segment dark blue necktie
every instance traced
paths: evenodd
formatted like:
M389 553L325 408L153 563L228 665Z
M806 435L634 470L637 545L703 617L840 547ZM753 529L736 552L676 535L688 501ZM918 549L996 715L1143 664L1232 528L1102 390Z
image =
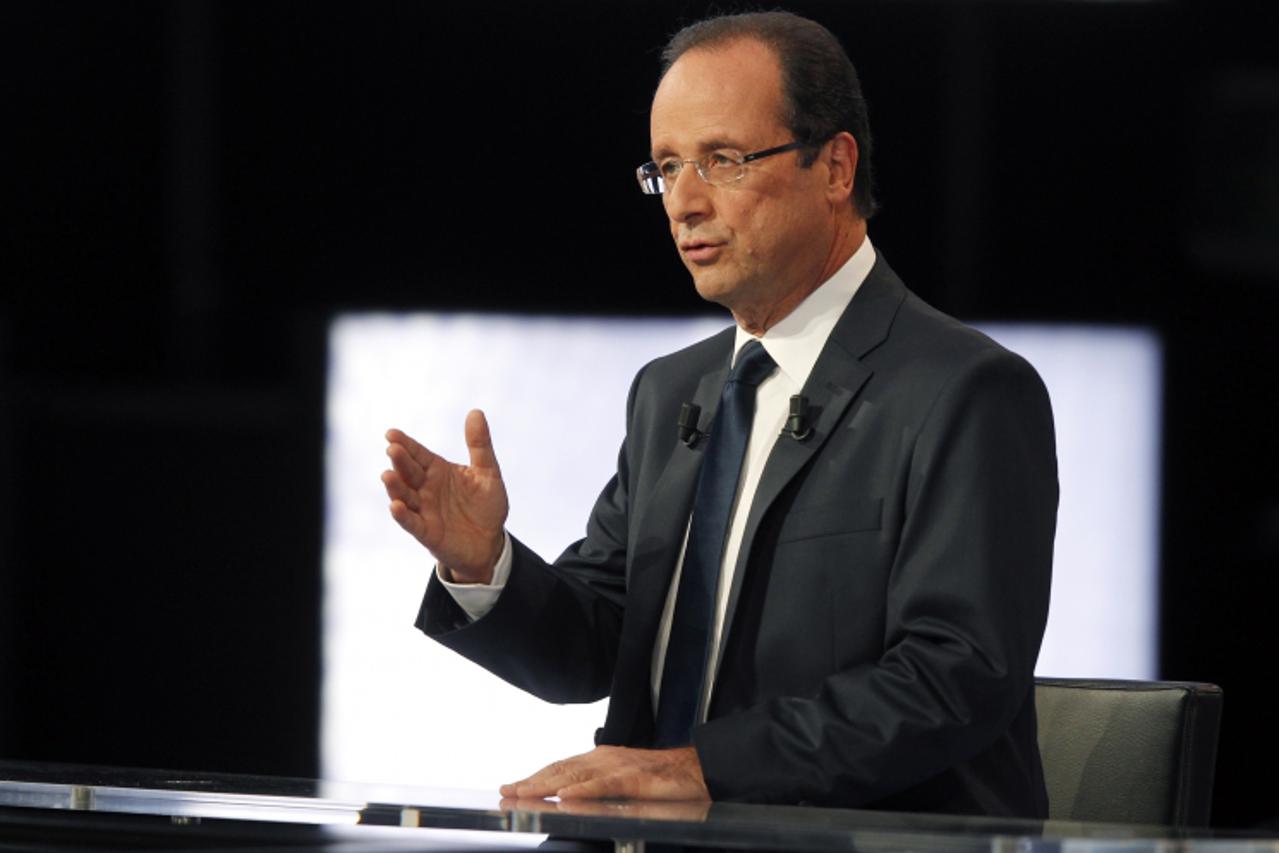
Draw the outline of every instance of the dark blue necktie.
M700 471L659 692L654 746L673 747L689 744L705 677L715 610L715 596L734 500L753 420L757 387L777 366L759 341L752 341L742 348L723 390Z

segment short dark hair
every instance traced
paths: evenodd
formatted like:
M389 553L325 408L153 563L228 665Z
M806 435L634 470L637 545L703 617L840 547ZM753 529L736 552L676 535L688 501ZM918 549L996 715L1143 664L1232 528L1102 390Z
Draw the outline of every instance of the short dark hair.
M808 167L815 161L818 148L837 133L847 130L856 141L859 155L854 178L853 206L867 220L878 210L871 164L872 143L867 108L857 72L837 38L821 24L788 12L776 11L717 16L686 26L671 37L661 55L661 72L663 76L682 55L692 49L720 47L742 39L754 39L773 49L781 68L784 104L782 120L797 141L811 147L801 150L801 166Z

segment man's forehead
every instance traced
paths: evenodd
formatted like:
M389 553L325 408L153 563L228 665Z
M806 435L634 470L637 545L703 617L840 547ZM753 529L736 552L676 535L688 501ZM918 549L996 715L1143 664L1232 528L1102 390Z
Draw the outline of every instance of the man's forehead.
M654 97L650 119L651 141L654 155L758 144L761 136L782 130L780 68L771 49L756 40L740 40L726 45L692 49L678 59L663 78Z

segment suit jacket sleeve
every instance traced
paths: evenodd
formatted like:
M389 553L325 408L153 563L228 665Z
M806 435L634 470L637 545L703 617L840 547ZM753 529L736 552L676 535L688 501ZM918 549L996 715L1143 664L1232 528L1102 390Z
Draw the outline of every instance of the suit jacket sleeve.
M904 458L899 518L882 532L889 542L882 654L829 675L810 694L774 696L715 718L694 730L694 740L710 792L716 799L856 805L877 802L981 756L1029 709L1029 743L1033 742L1033 671L1046 617L1057 500L1056 464L1051 412L1045 389L1034 370L1019 357L992 345L954 370L933 399ZM1036 757L1026 779L1039 773ZM849 621L865 615L847 612Z

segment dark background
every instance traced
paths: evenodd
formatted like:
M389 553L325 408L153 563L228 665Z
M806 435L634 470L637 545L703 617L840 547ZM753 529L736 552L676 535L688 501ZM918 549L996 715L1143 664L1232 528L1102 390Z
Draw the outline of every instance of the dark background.
M6 3L2 13L5 201L0 296L0 757L303 775L317 772L325 319L338 309L467 309L684 314L703 311L670 245L659 202L638 195L632 170L647 154L647 108L665 35L706 11L698 2L385 3L184 2ZM829 25L858 63L871 106L883 209L871 227L878 248L922 297L961 318L1133 323L1156 327L1166 344L1161 675L1221 683L1226 699L1214 820L1234 827L1279 819L1270 771L1279 761L1266 682L1274 678L1274 608L1279 551L1274 325L1279 305L1279 65L1275 21L1233 2L787 2Z

